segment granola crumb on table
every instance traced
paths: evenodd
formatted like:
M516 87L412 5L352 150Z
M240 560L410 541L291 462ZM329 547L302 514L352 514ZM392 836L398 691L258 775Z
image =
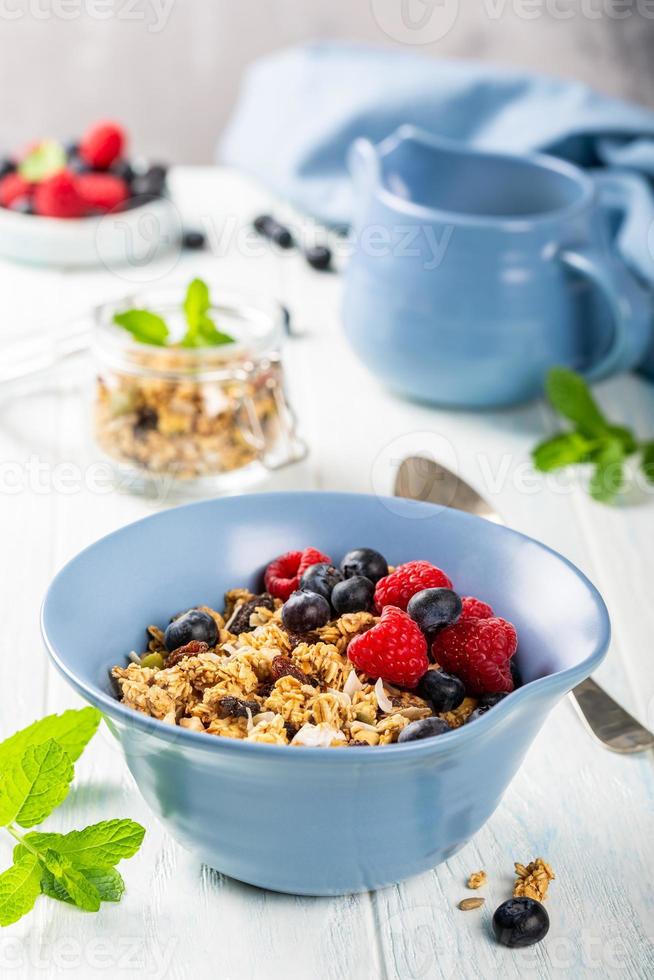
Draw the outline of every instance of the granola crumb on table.
M555 879L555 874L550 865L538 856L529 865L525 866L517 861L514 866L517 877L514 884L513 897L526 897L541 902L546 898L550 881Z
M484 870L480 870L469 875L467 882L467 888L475 890L484 886L487 882L487 874Z
M226 594L223 613L205 606L198 607L214 619L219 635L214 648L196 640L169 654L161 627L148 626L146 654L159 653L164 661L162 668L142 667L138 661L112 668L122 702L132 709L186 729L215 736L277 745L368 746L392 744L411 721L432 716L432 706L412 692L386 685L376 691L375 680L357 672L346 654L350 641L380 621L369 612L346 613L307 636L293 636L283 628L281 616L282 602L269 596L256 596L245 589L232 589ZM464 723L478 702L468 697L459 708L442 716L455 728ZM230 631L230 627L239 629L238 635Z

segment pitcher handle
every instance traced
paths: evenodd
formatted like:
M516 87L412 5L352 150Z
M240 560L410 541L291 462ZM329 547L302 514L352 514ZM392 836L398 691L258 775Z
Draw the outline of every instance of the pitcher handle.
M580 246L563 250L557 255L568 269L586 278L604 299L611 313L613 324L612 336L607 350L592 364L581 372L590 381L597 381L625 369L633 367L632 356L635 335L643 332L642 314L644 291L627 267L608 261L592 246Z

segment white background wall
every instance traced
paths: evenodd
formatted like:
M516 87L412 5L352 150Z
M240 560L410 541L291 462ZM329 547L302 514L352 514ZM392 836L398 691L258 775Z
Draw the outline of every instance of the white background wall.
M0 0L0 143L4 149L40 135L72 136L98 115L122 119L134 134L138 150L173 161L210 161L215 140L232 107L243 67L264 52L308 39L341 37L387 45L412 43L414 50L438 57L468 57L491 60L584 80L603 90L654 105L654 0Z

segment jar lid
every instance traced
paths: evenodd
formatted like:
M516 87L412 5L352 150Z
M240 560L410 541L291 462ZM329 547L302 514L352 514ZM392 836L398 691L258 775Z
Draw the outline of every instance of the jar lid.
M188 348L175 346L175 341L181 340L185 329L183 306L185 284L173 284L129 294L94 308L92 349L102 361L117 370L174 380L184 376L198 380L222 380L249 373L260 360L277 352L283 337L284 312L280 304L265 296L223 289L219 284L210 284L211 295L218 297L208 311L219 330L234 338L234 342L216 346ZM170 328L173 342L170 346L160 346L139 342L127 331L113 322L114 314L132 309L144 309L162 316Z

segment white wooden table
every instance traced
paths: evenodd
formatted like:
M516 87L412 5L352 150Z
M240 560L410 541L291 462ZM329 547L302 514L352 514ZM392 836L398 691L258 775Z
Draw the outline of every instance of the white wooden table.
M81 760L73 793L47 826L65 831L110 816L132 816L149 828L141 854L121 866L128 885L124 901L93 916L43 898L29 917L0 932L0 977L153 978L241 980L259 978L354 980L466 977L646 977L654 974L654 753L626 759L606 752L590 739L566 700L552 714L492 820L460 854L436 870L374 894L309 900L258 891L195 864L149 814L109 734L102 730ZM614 642L598 679L642 720L654 726L654 494L635 490L620 507L606 508L589 501L577 480L549 481L531 474L527 450L555 425L545 405L481 414L438 411L403 402L387 394L348 351L339 325L340 278L312 272L299 256L246 245L242 225L271 203L259 189L234 174L207 169L180 169L174 176L175 199L188 222L210 227L217 255L184 253L174 265L164 260L149 273L186 280L196 273L230 285L271 291L289 306L301 336L286 347L290 389L312 452L308 462L279 477L274 485L390 492L396 461L415 449L436 452L492 498L509 523L561 551L581 567L603 592L613 618ZM157 504L125 494L100 491L87 476L96 455L85 432L86 416L79 392L63 388L1 402L0 411L0 499L2 627L0 634L0 735L4 736L44 714L79 703L46 662L38 629L39 604L52 574L74 553L101 535L151 511ZM109 270L75 274L40 271L0 264L0 329L3 341L39 324L55 325L90 304L126 292L132 282ZM558 875L547 902L553 926L545 943L519 953L496 946L488 934L491 910L510 894L513 860L528 861L539 854L551 861ZM621 377L597 388L606 410L644 434L654 435L654 387L635 377ZM458 912L468 873L481 867L490 873L483 912ZM293 838L270 826L270 847L293 848ZM0 840L0 860L10 863L11 841Z

